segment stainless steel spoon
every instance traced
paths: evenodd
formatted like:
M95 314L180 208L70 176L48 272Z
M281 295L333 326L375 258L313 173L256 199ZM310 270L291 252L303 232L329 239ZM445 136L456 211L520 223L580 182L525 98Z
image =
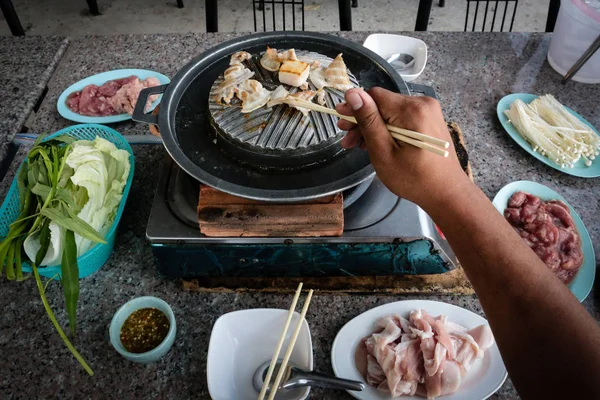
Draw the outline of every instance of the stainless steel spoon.
M317 386L322 388L333 389L360 391L364 390L365 386L362 382L338 378L314 372L307 372L290 363L286 367L282 382L279 387L278 392L282 390L287 390L307 386ZM268 368L270 364L270 360L260 365L255 372L253 378L253 384L254 388L257 392L261 391ZM275 367L272 377L272 382L278 372L282 360L280 359ZM271 390L269 386L267 393Z
M397 71L405 70L413 66L415 60L413 56L409 54L401 53L396 53L387 58L387 62L391 64Z

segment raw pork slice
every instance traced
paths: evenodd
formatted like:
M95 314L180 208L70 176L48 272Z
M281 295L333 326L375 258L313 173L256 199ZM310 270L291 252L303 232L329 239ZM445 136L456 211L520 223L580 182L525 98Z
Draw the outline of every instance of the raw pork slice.
M72 93L67 97L66 104L70 110L81 115L88 116L107 116L125 113L132 114L138 97L141 90L148 87L158 86L160 83L156 77L150 77L142 81L136 76L129 76L129 77L108 81L101 86L90 84L83 88L82 91ZM159 96L153 95L149 97L147 107Z
M380 330L364 339L367 351L366 362L367 367L365 376L367 383L381 391L389 392L392 397L419 395L431 399L456 392L475 360L482 358L486 350L493 345L494 339L489 325L482 325L469 330L462 326L449 321L446 316L433 317L422 309L410 311L408 320L398 315L391 315L379 319L376 323Z
M572 280L583 263L583 253L581 247L581 241L568 207L562 202L557 200L543 201L539 198L524 192L517 192L512 195L504 212L505 217L525 242L558 278L566 284Z

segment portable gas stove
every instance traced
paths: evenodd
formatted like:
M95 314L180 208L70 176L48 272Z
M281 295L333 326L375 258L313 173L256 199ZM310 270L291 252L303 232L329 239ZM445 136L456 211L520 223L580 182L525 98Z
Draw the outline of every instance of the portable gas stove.
M376 178L344 192L345 206L344 212L345 228L342 237L298 237L257 238L237 237L219 238L203 236L200 232L196 211L200 184L184 172L166 155L163 164L147 228L147 237L150 241L153 253L157 261L159 273L170 278L188 278L212 276L263 277L346 276L370 276L444 273L457 267L457 260L447 241L441 236L432 220L425 212L412 202L399 198L392 193Z

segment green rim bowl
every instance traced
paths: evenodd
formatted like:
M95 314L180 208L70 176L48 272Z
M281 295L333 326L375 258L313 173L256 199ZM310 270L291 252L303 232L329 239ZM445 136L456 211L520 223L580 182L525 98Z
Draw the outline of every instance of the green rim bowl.
M119 308L112 318L109 330L110 341L112 345L122 356L131 361L146 364L154 362L160 359L169 351L173 344L176 334L176 323L174 314L171 308L164 300L150 296L144 296L132 299ZM170 327L166 337L157 347L147 352L141 353L132 353L127 351L121 342L120 337L121 329L126 319L135 311L144 308L155 308L163 312L167 317L170 323Z
M509 109L511 104L516 100L519 99L528 104L538 97L537 95L521 93L517 93L508 95L502 98L497 105L497 115L503 127L513 140L531 155L547 165L566 174L584 178L589 178L600 177L600 155L589 167L585 166L583 158L581 159L571 168L567 167L563 168L538 152L534 152L530 144L523 138L509 121L504 111ZM565 107L570 113L582 122L589 126L600 137L600 133L587 121L581 116L567 107Z
M568 287L578 300L581 302L586 298L592 289L595 277L596 267L596 263L595 254L590 236L580 217L570 204L560 195L551 189L539 183L528 181L516 181L505 186L498 192L493 200L493 204L500 213L504 214L509 199L515 193L521 191L534 195L544 200L559 200L565 203L569 208L572 217L581 240L584 257L583 263L574 279L569 283Z

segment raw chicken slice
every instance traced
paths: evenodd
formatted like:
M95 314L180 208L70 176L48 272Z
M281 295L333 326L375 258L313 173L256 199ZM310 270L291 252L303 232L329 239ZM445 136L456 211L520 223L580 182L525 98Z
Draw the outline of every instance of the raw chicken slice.
M401 336L401 329L391 318L378 321L378 326L385 328L382 332L371 335L365 342L368 354L372 355L385 373L386 379L389 388L393 395L393 389L400 383L402 376L396 370L395 366L396 358L394 348L394 342Z
M484 324L465 332L473 338L478 345L481 351L485 351L493 345L494 341L494 337L489 325Z
M420 345L420 339L416 339L410 341L402 342L396 346L395 350L396 356L396 367L402 375L404 380L413 381L421 381L423 373L423 360L421 356Z
M386 380L386 377L384 372L373 355L369 354L367 356L367 383L373 386L377 386Z
M479 346L472 336L467 333L461 333L457 332L452 334L452 338L455 344L456 348L456 357L454 358L461 366L466 373L468 371L472 363L475 359L483 357L483 351L480 350Z
M494 339L488 324L469 329L448 320L446 316L433 317L423 310L414 310L410 312L408 320L399 315L389 315L378 319L375 324L382 330L365 339L367 351L367 383L382 391L389 392L392 397L407 395L418 395L432 399L456 392L474 360L483 356L485 350L493 345Z
M433 399L437 397L447 395L456 392L458 389L462 380L461 368L455 361L445 360L439 370L435 375L425 377L425 386L427 393L427 399Z
M432 326L435 336L435 337L438 342L438 344L446 348L449 359L455 359L456 351L446 327L447 317L443 316L438 316L440 317L436 318Z

